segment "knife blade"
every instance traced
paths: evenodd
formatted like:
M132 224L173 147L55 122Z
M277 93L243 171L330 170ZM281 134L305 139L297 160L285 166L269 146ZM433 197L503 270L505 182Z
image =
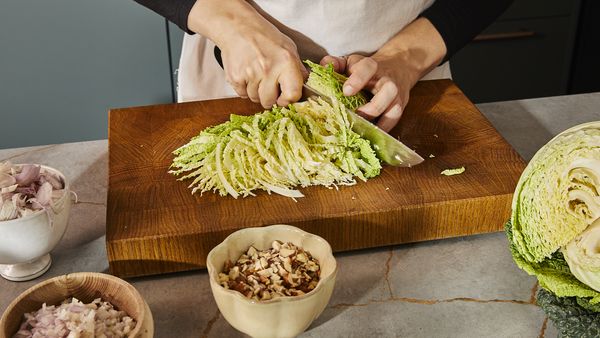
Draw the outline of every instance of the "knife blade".
M416 165L424 161L424 159L414 151L398 140L364 118L347 108L346 111L352 125L352 129L362 137L370 141L374 149L380 160L392 166L409 167ZM303 84L303 98L318 97L332 105L331 98L321 93L308 85Z

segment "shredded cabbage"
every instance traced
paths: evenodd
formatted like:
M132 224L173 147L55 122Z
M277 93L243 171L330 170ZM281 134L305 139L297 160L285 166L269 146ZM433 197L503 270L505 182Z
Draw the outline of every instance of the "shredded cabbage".
M330 64L324 66L314 63L306 59L305 63L310 67L311 71L307 80L307 85L318 90L329 97L335 97L347 108L354 111L359 107L367 103L367 100L364 93L360 92L352 96L344 96L342 88L344 83L347 79L347 77L334 71L333 66Z
M457 175L461 174L465 172L465 166L457 168L443 170L440 174L442 175L449 176Z
M351 126L343 106L334 97L332 105L321 99L295 103L285 107L277 107L252 116L231 115L229 121L206 129L188 143L174 151L175 156L169 173L180 176L180 180L194 179L189 186L193 193L212 191L224 196L228 194L234 197L254 195L254 190L263 190L294 198L304 197L302 193L294 188L315 185L333 186L356 184L355 176L363 180L379 175L381 166L369 142L351 130Z

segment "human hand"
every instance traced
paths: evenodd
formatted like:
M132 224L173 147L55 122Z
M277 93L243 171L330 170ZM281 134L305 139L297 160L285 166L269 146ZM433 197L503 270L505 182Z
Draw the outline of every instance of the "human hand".
M352 55L345 57L326 56L321 60L321 64L332 63L337 72L348 74L349 78L343 86L345 95L352 95L363 89L371 91L374 95L371 101L358 109L359 113L370 120L379 117L378 126L387 131L391 130L398 122L409 99L409 92L416 82L438 65L443 59L447 51L445 43L440 34L427 18L418 18L404 28L385 44L371 57L366 57L359 55Z
M251 6L244 0L231 0L224 2L216 0L205 0L196 2L188 18L188 24L193 30L202 34L213 40L220 49L225 73L227 80L241 97L248 97L254 102L260 102L263 107L269 108L276 103L281 107L297 101L301 97L303 80L308 74L299 57L295 43L264 18Z
M301 62L295 45L292 40L278 31L273 27L275 31L263 30L243 36L242 35L234 36L221 47L224 68L227 80L241 97L248 97L254 102L260 102L263 107L269 108L276 103L281 106L285 106L300 99L302 92L302 85L307 72Z
M370 57L355 54L345 57L325 56L321 61L322 65L332 63L336 71L348 75L348 79L343 86L344 95L348 96L353 95L364 89L368 90L374 94L373 98L366 104L357 109L357 113L370 120L380 117L377 124L383 130L390 131L398 122L409 99L409 91L419 79L419 72L412 69L411 65L400 55L374 55Z

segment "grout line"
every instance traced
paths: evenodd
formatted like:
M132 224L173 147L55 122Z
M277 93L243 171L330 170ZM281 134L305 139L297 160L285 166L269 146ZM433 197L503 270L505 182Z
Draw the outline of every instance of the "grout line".
M363 307L368 306L372 304L385 303L389 301L391 301L391 299L389 300L370 300L369 302L365 303L351 304L345 303L341 303L330 306L328 307L334 309L335 309L351 307Z
M207 338L213 326L220 316L220 312L217 308L217 310L214 316L208 321L206 326L202 333L201 337L205 338L206 336Z
M540 333L538 337L539 338L545 338L545 333L547 326L548 321L548 317L545 317L545 318L542 325Z
M460 297L448 299L423 299L403 297L394 297L387 300L373 300L366 303L359 303L355 304L341 303L330 306L332 308L361 307L368 306L372 304L383 303L393 301L417 304L427 305L431 305L443 303L462 302L487 303L508 303L522 305L535 305L528 301L517 300L499 299L481 299L465 297Z
M386 282L390 297L390 299L394 299L394 295L393 294L389 277L389 275L391 267L391 261L393 257L393 247L390 247L389 253L389 257L387 259L385 264L386 268L384 276Z
M7 161L15 158L18 157L32 153L45 150L50 149L54 147L58 146L58 144L52 144L54 145L50 145L41 147L34 149L29 150L16 154L13 155L9 157L5 158L1 160L0 161Z
M535 305L533 304L532 304L528 301L517 300L497 299L487 299L489 300L482 299L463 297L458 297L460 298L455 298L443 300L440 300L439 303L461 302L465 302L488 303L509 303L523 305Z
M533 287L532 286L531 294L529 302L532 304L537 304L536 301L536 295L539 285L538 281L536 279L536 281Z

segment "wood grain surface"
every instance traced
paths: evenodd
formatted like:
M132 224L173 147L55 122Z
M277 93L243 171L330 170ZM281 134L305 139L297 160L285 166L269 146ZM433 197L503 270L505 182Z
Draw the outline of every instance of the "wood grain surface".
M59 305L66 299L74 297L85 303L91 303L94 299L99 298L109 302L119 310L124 311L137 322L129 337L135 338L153 338L154 327L152 315L148 306L141 296L133 286L123 280L107 274L87 272L81 272L55 277L35 285L24 292L9 305L0 320L0 338L12 337L17 331L23 319L23 314L39 310L45 302L48 305Z
M208 252L236 229L273 224L290 224L324 237L336 251L348 250L498 231L509 216L512 194L525 163L489 122L450 80L421 81L412 91L410 100L400 124L391 133L418 152L427 161L413 168L384 167L379 177L337 190L318 187L303 189L305 196L297 201L282 196L259 193L257 197L239 198L221 197L211 193L191 195L188 181L179 181L167 172L173 158L172 151L184 144L206 127L227 121L230 113L249 115L262 110L260 106L239 98L110 110L109 116L109 184L107 214L107 249L111 273L120 276L137 276L203 268ZM453 176L441 176L442 169L466 167L464 174Z

